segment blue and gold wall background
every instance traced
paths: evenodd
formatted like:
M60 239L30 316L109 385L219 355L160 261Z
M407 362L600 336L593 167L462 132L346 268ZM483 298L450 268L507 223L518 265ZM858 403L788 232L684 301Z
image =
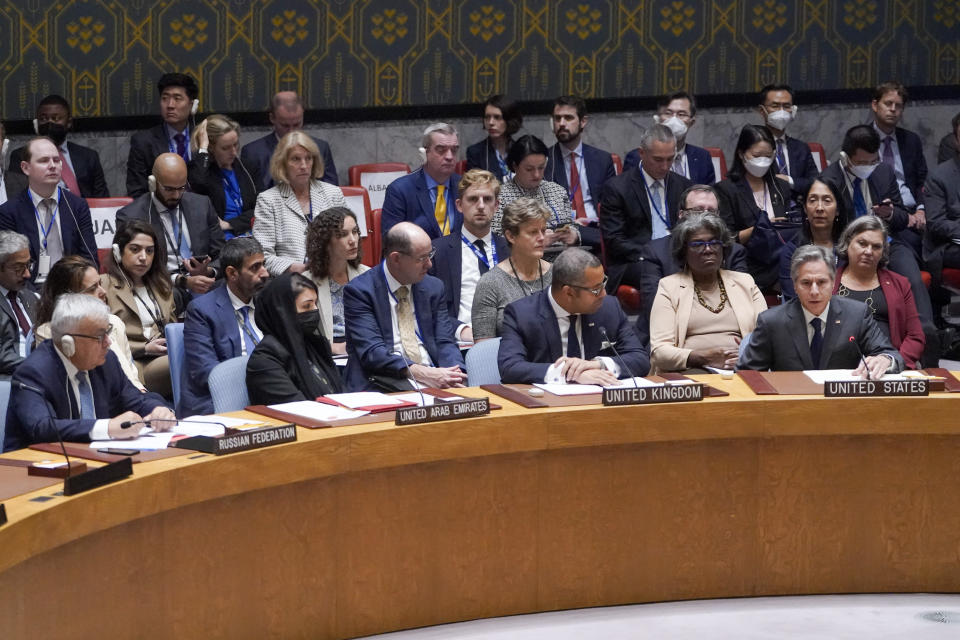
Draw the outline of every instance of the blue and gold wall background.
M800 89L823 91L864 88L886 79L898 79L911 87L960 84L960 0L713 0L468 0L273 0L173 0L162 2L139 0L0 0L0 108L5 119L29 118L39 97L58 92L72 102L76 116L102 117L156 113L155 79L165 71L180 70L199 78L203 111L261 111L274 91L292 88L304 95L313 110L474 103L497 91L523 100L542 100L567 91L591 98L650 96L687 88L701 95L748 93L769 82L786 80Z

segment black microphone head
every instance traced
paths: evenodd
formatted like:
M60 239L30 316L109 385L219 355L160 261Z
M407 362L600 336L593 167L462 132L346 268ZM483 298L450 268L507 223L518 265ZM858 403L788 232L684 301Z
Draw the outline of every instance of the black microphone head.
M600 325L598 328L598 331L601 337L604 341L609 342L609 340L607 332L604 326Z

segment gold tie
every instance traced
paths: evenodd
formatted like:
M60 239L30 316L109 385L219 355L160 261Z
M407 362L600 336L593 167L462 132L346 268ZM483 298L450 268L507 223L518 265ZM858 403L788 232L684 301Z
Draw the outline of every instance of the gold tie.
M446 187L443 185L437 185L437 195L435 207L435 218L443 236L447 235L451 232L447 223L447 205L445 197L445 191Z
M419 344L416 333L416 324L409 296L409 288L404 284L398 288L395 293L397 300L397 314L398 324L402 346L408 360L412 363L421 363Z

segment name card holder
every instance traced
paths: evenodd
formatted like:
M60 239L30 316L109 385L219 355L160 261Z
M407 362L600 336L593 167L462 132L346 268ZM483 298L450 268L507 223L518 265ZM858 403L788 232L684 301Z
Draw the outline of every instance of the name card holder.
M604 388L602 394L602 405L607 406L621 406L666 403L696 401L701 401L704 397L704 383L688 383L686 384L668 384L652 387L636 387Z
M433 422L482 416L490 413L490 405L489 398L481 398L479 399L468 399L446 402L435 402L432 406L401 408L396 410L395 425L403 426Z
M175 441L170 445L180 448L193 450L218 456L272 446L297 441L296 427L291 423L279 425L246 430L234 429L228 429L224 435L218 436L194 436Z
M928 396L930 388L929 379L916 379L915 380L861 381L827 381L824 385L824 397L892 397L915 396Z

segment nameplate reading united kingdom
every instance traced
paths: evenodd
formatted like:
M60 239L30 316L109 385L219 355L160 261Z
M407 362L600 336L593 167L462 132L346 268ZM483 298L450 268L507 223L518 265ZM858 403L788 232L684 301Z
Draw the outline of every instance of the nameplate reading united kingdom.
M420 407L411 407L396 409L396 415L395 424L402 426L432 422L481 416L489 414L490 410L489 398L482 398L478 399L468 399L446 402L435 402L432 406Z
M925 379L914 379L916 380L842 381L828 381L824 383L824 397L887 397L910 396L929 396L929 381Z
M296 427L292 424L287 424L246 430L233 430L229 433L221 436L193 436L175 442L175 447L194 450L212 454L217 456L297 441Z
M668 384L660 386L644 387L603 388L602 401L604 406L618 406L696 401L704 400L704 385L700 383L686 384Z

